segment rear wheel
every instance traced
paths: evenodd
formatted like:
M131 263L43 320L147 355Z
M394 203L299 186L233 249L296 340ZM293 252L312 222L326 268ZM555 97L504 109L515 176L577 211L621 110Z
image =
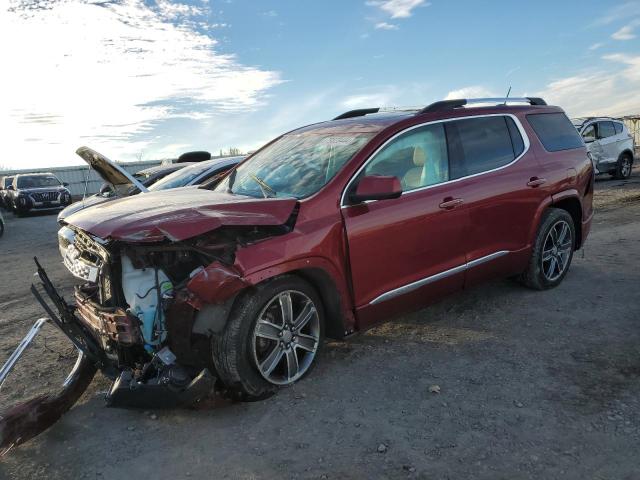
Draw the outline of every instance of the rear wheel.
M528 287L539 290L552 288L560 284L566 275L572 260L575 243L575 227L571 215L563 209L551 208L545 212L538 231L530 261L526 271L521 276L521 282Z
M237 300L225 330L212 338L212 347L214 364L222 382L234 393L246 399L262 398L272 393L280 386L291 385L308 373L316 362L324 332L324 313L320 299L314 288L307 281L292 275L286 275L257 286Z
M632 170L632 159L630 155L624 154L619 159L613 176L617 179L626 179L630 177Z

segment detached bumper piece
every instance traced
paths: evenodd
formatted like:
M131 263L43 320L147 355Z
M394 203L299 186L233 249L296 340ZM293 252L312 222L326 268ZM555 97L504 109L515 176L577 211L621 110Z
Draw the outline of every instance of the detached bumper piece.
M78 349L78 355L75 365L58 392L53 395L41 395L15 406L4 412L0 418L0 456L4 455L13 447L24 443L47 429L60 419L78 400L90 384L96 372L95 365ZM39 320L22 342L14 354L3 368L3 381L21 354L35 336L40 326Z
M192 380L176 369L167 369L158 377L142 383L137 380L131 370L123 371L113 384L107 398L108 405L112 407L126 408L167 409L188 406L192 405L212 394L214 388L215 380L206 368Z
M176 358L169 348L165 347L154 355L151 361L145 365L140 371L135 372L130 369L124 370L112 385L107 397L108 405L113 407L166 409L192 405L214 393L215 379L205 368L194 378L188 370L175 362Z

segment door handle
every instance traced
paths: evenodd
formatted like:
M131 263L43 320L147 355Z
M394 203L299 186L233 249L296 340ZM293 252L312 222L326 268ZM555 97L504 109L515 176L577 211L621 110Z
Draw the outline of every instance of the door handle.
M534 188L535 188L546 183L548 181L544 178L535 177L531 177L529 181L527 182L527 186Z
M439 204L439 208L444 209L450 210L463 203L463 199L461 198L456 198L448 197L443 200L443 202Z

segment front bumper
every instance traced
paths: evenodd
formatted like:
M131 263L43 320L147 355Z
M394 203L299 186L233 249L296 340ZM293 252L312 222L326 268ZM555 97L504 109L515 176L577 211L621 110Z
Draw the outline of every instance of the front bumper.
M14 199L14 208L21 213L26 213L32 211L58 211L65 208L71 204L72 200L70 195L59 194L56 196L51 196L51 200L45 200L35 197L31 194L22 194Z

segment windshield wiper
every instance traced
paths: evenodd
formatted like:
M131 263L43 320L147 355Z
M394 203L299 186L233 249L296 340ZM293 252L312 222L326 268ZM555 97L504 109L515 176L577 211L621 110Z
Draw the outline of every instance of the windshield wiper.
M249 173L248 175L259 185L262 192L264 196L264 198L270 198L267 194L267 190L271 192L272 196L276 196L276 191L260 178L253 174Z

